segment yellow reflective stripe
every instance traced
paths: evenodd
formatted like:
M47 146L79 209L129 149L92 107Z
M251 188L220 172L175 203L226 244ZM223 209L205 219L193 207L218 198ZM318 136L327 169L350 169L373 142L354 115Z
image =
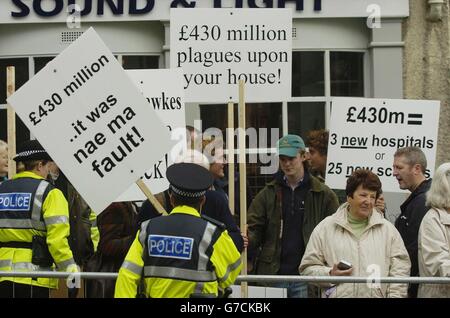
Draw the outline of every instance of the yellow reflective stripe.
M209 258L206 254L206 251L210 245L212 240L212 237L217 227L208 221L201 241L199 244L199 258L198 262L197 269L203 271L207 269L208 261L209 263Z
M145 266L144 265L143 256L143 247L139 241L138 237L140 233L137 233L135 239L132 244L126 256L125 260L136 264L141 267Z
M48 225L59 224L69 224L69 218L66 216L53 216L51 217L45 218L45 223L48 227Z
M0 260L0 268L7 267L11 267L12 265L12 260L8 259L10 260Z
M142 247L146 246L145 245L147 235L146 230L148 225L150 221L149 219L141 224L141 229L139 235L139 239L138 237L140 244L141 242Z
M45 223L39 220L31 220L32 228L37 230L46 231L46 227Z
M12 228L29 229L33 228L32 223L30 219L1 219L0 222L0 228Z
M66 270L66 268L70 265L74 265L76 264L73 258L72 258L68 259L68 260L56 263L57 266L59 270Z
M50 271L52 270L51 267L42 267L34 264L30 262L18 262L14 263L11 259L7 260L1 260L0 263L0 268L4 268L6 267L10 268L10 271L22 270L33 271L45 270Z
M222 275L224 276L218 279L222 282L223 282L227 280L231 272L232 272L236 269L241 265L241 259L239 258L236 262L228 266L224 275Z
M36 271L40 269L40 267L30 262L18 262L12 264L12 270L23 270Z
M38 221L27 219L1 219L0 222L0 228L11 229L34 229L38 230L45 231L46 229L45 223Z
M42 180L39 184L34 197L33 206L31 215L31 219L37 221L35 222L39 222L41 218L41 214L43 201L43 196L49 184L46 180Z
M140 276L142 272L142 266L140 266L130 261L125 260L122 265L121 268L124 268Z
M203 282L197 282L195 285L194 289L194 293L202 293L205 283Z
M137 274L134 272L126 269L122 267L119 271L119 274L116 282L115 295L116 298L121 297L125 297L132 298L136 297L136 292L138 288L139 283L142 271L143 262L142 255L143 250L138 238L139 233L137 233L135 238L125 258L124 264L134 263L141 268L140 272Z
M144 266L144 277L158 277L163 278L178 279L190 281L207 282L216 281L216 276L214 272L202 271L185 269L172 267L154 266Z

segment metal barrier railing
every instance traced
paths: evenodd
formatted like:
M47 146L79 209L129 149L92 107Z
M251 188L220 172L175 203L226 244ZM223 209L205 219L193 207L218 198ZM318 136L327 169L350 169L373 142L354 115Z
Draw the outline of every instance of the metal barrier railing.
M450 285L450 277L377 277L331 276L295 276L273 275L241 275L237 277L235 284L242 282L265 283L296 282L319 283L329 283L336 284L340 283L367 284L379 283L380 284L446 284ZM112 280L117 279L119 273L91 272L83 272L73 273L67 272L45 271L28 272L20 271L0 271L0 277L16 277L51 278L77 280Z
M414 284L418 283L441 284L450 284L450 277L378 277L365 277L343 276L294 276L272 275L240 275L236 280L236 284L242 281L253 282L298 282L321 283L369 283L373 282L386 283L403 283L405 284L410 283Z
M79 272L75 273L69 272L44 271L35 271L31 272L19 271L0 271L0 277L28 277L39 278L37 277L44 278L59 278L78 277L82 279L117 279L118 273L93 272Z
M245 282L256 282L261 283L265 282L269 283L278 282L299 282L322 283L365 283L375 281L381 283L409 283L446 284L450 284L450 277L381 277L377 278L371 277L339 276L299 276L277 275L241 275L236 278L236 283ZM20 271L0 271L0 277L32 277L59 278L78 277L82 279L117 279L118 273L92 272L83 272L73 273L67 272L45 271L28 272Z

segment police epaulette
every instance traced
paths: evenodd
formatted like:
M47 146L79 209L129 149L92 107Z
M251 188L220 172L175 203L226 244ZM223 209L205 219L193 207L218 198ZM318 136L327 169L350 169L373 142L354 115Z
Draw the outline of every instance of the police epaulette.
M217 220L206 215L203 215L202 213L201 218L217 226L222 230L225 230L226 228L225 224Z

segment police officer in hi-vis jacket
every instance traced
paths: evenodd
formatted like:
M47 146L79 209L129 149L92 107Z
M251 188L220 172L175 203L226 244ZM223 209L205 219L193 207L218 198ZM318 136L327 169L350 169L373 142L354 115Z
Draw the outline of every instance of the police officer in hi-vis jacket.
M55 188L45 180L49 172L48 164L52 159L36 139L24 143L18 148L18 152L14 160L23 162L25 166L25 171L19 173L10 180L5 181L0 184L0 271L45 271L52 270L56 264L57 270L73 272L77 270L67 239L69 233L68 204L61 191ZM49 278L14 277L0 277L0 298L48 298L50 288L57 288L57 279Z
M170 166L165 173L170 184L170 199L173 209L169 215L151 219L143 223L131 247L119 272L115 292L115 297L125 297L132 298L136 297L139 284L143 275L143 292L146 297L156 298L163 297L177 298L210 296L215 298L221 289L229 287L237 277L241 268L240 255L223 224L200 214L201 209L205 200L205 192L211 185L213 180L209 171L203 167L192 163L178 163Z

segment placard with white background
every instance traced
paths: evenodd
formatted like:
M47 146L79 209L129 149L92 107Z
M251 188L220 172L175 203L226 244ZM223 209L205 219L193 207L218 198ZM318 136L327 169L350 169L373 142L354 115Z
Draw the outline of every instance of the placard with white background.
M245 101L250 102L270 102L284 100L291 97L292 31L292 9L197 9L171 9L170 22L170 67L175 68L179 67L183 69L184 77L185 98L186 102L207 102L222 103L238 101L238 86L240 78L245 80Z
M169 185L166 175L166 170L186 147L186 142L184 93L182 81L183 75L181 69L151 69L147 70L126 70L126 72L141 92L151 107L156 113L161 121L165 126L171 137L170 151L165 154L144 174L143 179L148 188L155 194L163 191L167 189ZM116 199L116 201L133 201L146 199L145 195L141 191L136 184L132 184L127 190ZM154 151L153 148L148 151Z
M346 179L356 168L364 168L369 169L379 176L384 192L404 192L399 189L397 179L391 174L395 151L399 148L410 146L420 147L426 156L428 165L426 175L431 177L434 172L436 153L440 105L440 101L422 100L381 99L357 98L333 98L328 149L326 176L326 184L332 188L345 189Z
M170 143L169 133L153 110L96 32L90 28L14 94L8 100L22 120L51 156L70 181L95 212L99 213L139 178L168 151Z

